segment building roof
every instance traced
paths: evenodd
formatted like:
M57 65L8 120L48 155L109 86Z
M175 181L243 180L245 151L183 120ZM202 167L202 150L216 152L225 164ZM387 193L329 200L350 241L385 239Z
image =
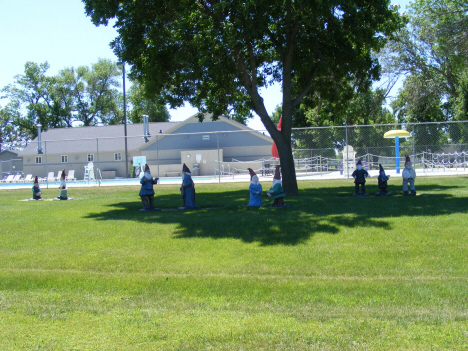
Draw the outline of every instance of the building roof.
M82 127L50 129L41 133L43 154L56 155L65 155L81 153L95 154L103 152L121 152L125 149L124 124L117 125ZM211 114L206 114L204 123L198 123L199 112L181 122L157 122L149 123L150 136L146 142L143 135L143 124L127 124L127 151L150 150L155 147L152 144L157 140L154 136L161 134L198 133L246 131L256 139L272 143L271 138L229 118L222 116L216 121L212 121ZM18 152L18 156L37 155L37 137L24 149Z
M50 129L42 133L42 149L44 153L51 154L63 154L82 153L86 152L93 153L97 151L102 152L111 152L124 150L124 125L120 124L118 125L96 126ZM131 151L140 149L145 143L143 136L143 124L127 124L127 150ZM155 135L160 133L165 133L176 125L183 122L154 122L149 124L150 135ZM17 152L19 156L30 155L37 154L37 137L30 144L21 151Z
M168 144L177 144L183 148L182 144L188 144L185 148L189 147L188 145L193 145L193 141L188 143L175 138L173 137L178 134L208 133L225 132L247 132L254 138L249 140L258 139L264 142L251 143L248 145L257 146L265 143L272 143L271 137L250 128L238 122L224 116L219 116L216 121L212 121L212 114L205 114L205 118L203 122L199 123L198 112L185 120L175 125L160 137L151 139L148 143L142 144L141 149L144 150L150 150L154 149L154 144L157 138L159 145L161 145L161 141L167 137L171 140ZM247 141L248 136L244 133L237 134L238 137L243 138ZM216 145L210 145L206 142L203 148L209 147L216 148ZM224 145L224 147L228 146L232 147L233 145ZM234 139L237 135L232 135ZM239 141L236 146L240 146Z

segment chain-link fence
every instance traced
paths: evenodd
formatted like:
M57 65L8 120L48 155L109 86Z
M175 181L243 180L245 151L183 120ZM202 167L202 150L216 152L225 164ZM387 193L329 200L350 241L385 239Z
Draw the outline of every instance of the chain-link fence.
M353 169L356 162L360 159L368 170L378 169L380 163L384 168L397 169L403 167L405 160L405 155L409 155L414 167L427 171L438 170L442 168L447 171L465 169L468 165L468 121L459 122L388 124L381 125L349 126L294 129L292 134L294 153L294 158L301 161L304 168L317 168L319 161L322 168L326 163L326 170L339 172L344 175L348 175L348 171ZM384 138L384 133L396 129L408 131L411 137ZM396 154L396 144L398 144L398 154Z
M53 181L57 179L63 168L71 178L92 180L137 177L141 167L133 164L134 158L142 158L150 167L154 176L165 177L180 177L183 163L191 169L194 176L207 177L234 177L248 174L247 167L262 175L272 174L275 165L280 161L272 157L272 141L267 132L248 129L191 133L161 133L151 136L106 137L59 140L34 141L21 150L11 150L15 154L7 160L1 160L2 179L12 174L21 173L23 177L29 174L37 175L45 180ZM403 167L406 155L410 155L414 167L428 172L441 169L448 171L468 168L468 121L458 122L326 127L296 128L292 130L292 146L297 175L334 174L340 176L349 176L358 160L362 161L368 170L377 170L380 163L386 169ZM386 139L383 134L396 128L409 131L410 137L398 139L399 151L396 155L395 138Z

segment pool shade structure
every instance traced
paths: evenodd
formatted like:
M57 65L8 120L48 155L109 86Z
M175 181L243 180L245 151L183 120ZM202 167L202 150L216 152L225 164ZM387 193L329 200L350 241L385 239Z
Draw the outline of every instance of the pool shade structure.
M411 136L409 132L404 130L392 130L390 131L389 131L384 134L384 138L394 138L395 140L395 146L396 166L396 173L399 174L400 172L399 150L399 137L409 137Z

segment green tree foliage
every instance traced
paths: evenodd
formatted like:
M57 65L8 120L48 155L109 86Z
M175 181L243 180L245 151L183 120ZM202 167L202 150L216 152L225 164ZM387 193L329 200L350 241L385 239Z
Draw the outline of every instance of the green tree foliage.
M305 121L302 126L316 126L325 128L297 131L295 141L296 148L308 150L313 149L319 149L322 156L335 157L335 150L341 151L346 144L346 129L342 126L348 126L348 143L355 148L364 148L363 153L371 152L385 154L392 151L385 148L377 150L369 150L368 147L385 144L392 145L392 140L381 140L388 127L353 128L352 125L369 125L395 123L395 119L389 110L383 107L386 92L382 89L372 90L368 87L365 91L352 93L351 97L335 98L333 102L316 97L311 103L316 106L312 108L303 104L297 112L299 121ZM326 128L331 126L340 126L344 128ZM307 151L303 153L307 155Z
M120 93L116 88L120 87L122 74L117 65L109 60L100 59L97 63L93 64L90 68L86 66L80 66L76 70L72 68L61 71L60 74L64 81L70 82L69 90L74 101L75 120L81 122L86 126L95 125L99 123L108 124L115 124L121 122L123 115L119 107Z
M399 27L399 16L396 9L390 8L389 1L361 0L315 1L271 0L262 1L244 0L216 1L204 0L180 1L133 1L83 0L87 13L96 25L108 23L109 19L115 18L119 36L112 44L117 55L132 65L132 74L156 94L163 90L171 106L179 106L186 100L201 110L213 112L215 116L231 112L245 117L252 109L259 116L278 147L283 175L283 184L286 194L298 193L293 159L290 147L294 111L305 97L329 88L330 82L348 80L367 82L378 77L379 69L371 51L381 49L388 35ZM283 90L282 113L283 119L282 130L278 131L265 108L259 89L275 82L281 82Z
M134 82L128 93L128 99L132 107L132 108L129 114L129 120L133 123L142 123L142 115L149 115L149 122L167 122L171 118L163 99L159 96L147 97L147 94L144 85L138 82Z
M11 102L10 107L16 107L14 122L25 135L27 139L37 137L36 124L40 123L43 129L71 127L75 121L87 126L102 123L106 124L120 122L122 114L118 106L120 94L115 88L119 86L120 72L114 63L101 59L90 68L83 65L77 69L71 68L62 69L57 76L47 76L46 73L49 68L48 63L38 64L31 62L26 62L24 75L16 75L14 83L4 88L3 91Z
M391 103L392 109L400 122L442 122L452 120L466 120L468 116L466 112L468 89L467 79L468 63L467 57L468 47L466 26L468 22L468 5L466 1L450 0L417 0L410 5L407 17L410 23L398 34L397 40L389 42L388 57L388 69L397 71L406 75L404 86L399 92L397 99ZM423 148L435 151L440 150L442 144L448 142L449 138L456 143L467 142L463 138L464 133L460 131L461 126L452 124L448 125L440 123L432 125L418 126L416 144L427 145Z
M10 102L2 111L2 118L15 126L16 138L27 140L34 138L37 134L36 124L40 123L44 130L52 128L72 127L76 125L92 126L98 124L114 124L123 123L123 95L118 89L122 80L122 72L117 65L109 60L99 59L97 63L87 66L73 67L60 70L58 74L50 77L46 74L49 68L48 63L38 64L31 62L25 63L25 71L23 75L16 75L14 83L6 87L2 91ZM150 114L150 121L167 121L170 116L161 97L146 98L141 85L137 84L129 90L129 120L134 123L141 123L141 114Z
M55 78L46 76L46 72L49 68L48 63L38 64L28 61L25 65L25 71L24 75L17 75L15 78L15 83L8 86L3 89L7 96L11 102L10 106L14 106L18 108L17 114L21 114L25 109L25 115L18 118L16 120L20 129L24 131L32 138L36 136L36 124L40 123L44 129L64 127L67 125L66 119L59 114L60 108L55 105L58 99L55 95Z
M15 149L22 146L23 136L21 130L18 125L19 116L16 108L11 102L4 107L0 107L0 152L4 150L8 150Z
M389 43L390 67L407 75L404 87L400 92L397 100L392 106L397 111L398 117L401 121L441 121L450 119L454 117L453 110L460 95L460 80L468 68L468 62L463 48L466 43L461 34L467 31L459 24L467 22L468 3L455 0L417 0L409 6L407 17L409 21L407 27L400 31L395 41Z

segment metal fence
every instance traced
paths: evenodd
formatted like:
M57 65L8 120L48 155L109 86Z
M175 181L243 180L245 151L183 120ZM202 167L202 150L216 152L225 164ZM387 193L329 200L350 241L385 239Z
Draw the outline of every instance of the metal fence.
M356 161L362 160L368 169L378 169L380 163L386 168L395 168L404 166L405 155L409 155L414 167L429 171L442 168L447 171L452 169L463 170L468 166L468 121L435 123L417 123L330 127L302 128L294 129L292 134L294 158L298 160L297 165L310 163L316 168L318 164L326 164L326 171L340 171L342 175L348 161L353 164L349 169L353 168ZM387 139L383 137L386 132L396 129L401 129L410 132L410 138L399 138L399 151L397 156L395 147L396 139L392 138Z
M234 177L247 174L247 168L252 168L262 174L271 174L274 166L280 162L271 156L271 140L266 131L243 130L239 131L160 134L152 136L134 136L126 138L127 149L127 159L125 155L125 137L42 141L41 146L41 153L37 153L38 143L32 141L22 154L22 165L17 164L20 158L1 161L2 178L21 168L25 174L30 173L45 177L53 173L54 179L62 169L73 170L77 179L84 179L89 162L93 163L95 177L109 178L138 176L132 164L133 157L146 156L146 162L151 166L154 175L162 177L179 177L181 170L181 164L186 163L198 176ZM468 168L468 121L459 122L389 124L381 125L296 128L292 130L292 149L298 176L333 173L348 177L358 159L362 161L369 170L376 170L381 163L385 168L403 167L405 155L410 155L414 166L428 172L441 169L449 171ZM399 154L395 155L395 139L384 139L384 133L394 129L402 129L408 131L411 137L399 139ZM6 150L6 145L2 145L2 150Z

